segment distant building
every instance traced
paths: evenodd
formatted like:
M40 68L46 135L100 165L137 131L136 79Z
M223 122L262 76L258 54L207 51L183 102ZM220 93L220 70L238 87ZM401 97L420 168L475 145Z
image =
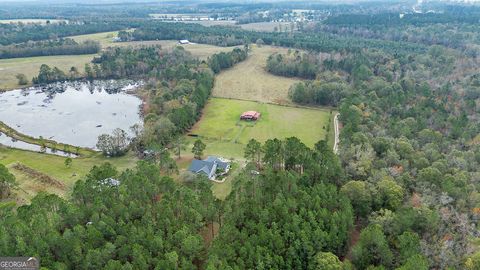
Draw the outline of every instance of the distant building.
M255 121L259 119L261 114L259 112L253 111L247 111L243 113L242 114L240 117L241 120L251 120Z
M205 175L208 179L213 180L218 176L228 173L230 169L230 161L217 157L212 156L208 156L207 159L203 160L194 159L191 164L188 170L196 174L201 174Z
M189 40L179 40L179 44L185 45L186 44L190 44Z

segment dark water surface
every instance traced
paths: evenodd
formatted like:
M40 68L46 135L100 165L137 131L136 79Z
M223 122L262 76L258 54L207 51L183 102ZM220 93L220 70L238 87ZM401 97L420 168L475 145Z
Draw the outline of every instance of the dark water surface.
M95 81L93 82L68 82L52 84L41 87L33 87L26 89L13 90L0 94L0 120L20 132L37 138L41 136L48 139L77 146L94 148L99 134L110 133L116 128L121 128L130 134L130 127L135 124L141 124L140 106L143 102L138 98L125 92L139 86L131 81Z

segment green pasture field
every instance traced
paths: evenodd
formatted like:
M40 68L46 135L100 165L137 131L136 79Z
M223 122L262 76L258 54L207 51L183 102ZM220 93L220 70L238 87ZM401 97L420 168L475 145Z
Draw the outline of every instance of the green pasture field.
M328 110L314 108L292 107L256 102L239 100L218 98L212 98L209 102L204 110L201 120L195 125L191 132L199 136L208 142L213 140L214 145L218 145L218 151L225 153L227 158L231 155L235 154L252 138L257 140L263 142L269 139L277 138L282 139L294 136L298 138L310 148L318 141L327 138L331 138L332 128L327 133L328 127L331 123L330 118L333 122L333 113ZM261 113L260 120L250 122L239 120L240 115L245 111L251 110L257 111Z

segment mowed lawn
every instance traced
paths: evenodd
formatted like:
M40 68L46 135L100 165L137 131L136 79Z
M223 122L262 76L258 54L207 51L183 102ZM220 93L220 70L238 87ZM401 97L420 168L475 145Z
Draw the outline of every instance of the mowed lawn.
M0 61L0 90L8 90L24 86L18 86L18 81L15 76L20 73L25 74L31 85L31 80L33 77L38 75L39 69L42 64L46 64L53 68L55 66L67 73L73 65L81 72L83 72L85 64L91 62L95 54L88 54L86 55L72 55L52 56L30 57L24 58L2 59Z
M287 94L291 85L301 80L294 78L290 78L272 75L266 71L266 62L269 56L274 53L286 53L288 50L284 48L265 46L258 47L253 44L249 57L244 61L227 70L223 71L216 76L215 85L213 92L213 96L218 97L239 99L281 104L292 104Z
M130 154L119 158L104 158L101 154L91 157L73 159L72 167L66 167L64 162L66 158L58 156L2 147L0 147L0 163L8 167L10 172L14 174L19 185L17 192L18 198L24 202L29 200L35 194L41 191L44 191L64 196L68 194L76 181L82 179L90 170L95 165L99 165L105 162L109 162L116 166L119 171L134 167L137 161L136 157ZM29 167L40 173L45 174L65 184L64 188L55 187L41 182L37 179L33 178L21 171L17 170L13 167L17 162Z
M247 101L216 98L212 98L207 105L201 119L194 127L190 133L196 134L207 141L207 151L209 146L222 153L230 154L231 155L243 148L246 143L252 138L257 140L263 142L269 139L277 138L282 139L294 136L310 147L320 140L325 139L327 135L327 127L332 124L328 120L334 116L330 111L312 108L299 108ZM239 117L243 111L255 110L261 113L261 118L255 122L240 121ZM239 156L244 156L242 151Z

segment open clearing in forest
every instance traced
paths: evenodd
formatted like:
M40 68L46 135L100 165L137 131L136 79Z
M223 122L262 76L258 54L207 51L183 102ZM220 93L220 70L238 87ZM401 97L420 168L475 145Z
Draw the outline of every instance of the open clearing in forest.
M258 22L256 23L243 24L239 26L245 30L257 31L262 32L267 32L282 31L290 31L291 26L292 28L292 23L286 22Z
M266 71L266 62L269 56L274 53L286 53L288 50L284 48L265 46L257 47L254 44L248 58L244 61L237 64L233 67L220 73L216 77L213 93L214 97L230 98L280 104L291 104L288 94L289 89L292 84L300 81L300 79L277 76L271 74Z
M22 202L26 202L31 199L34 195L41 191L45 191L62 196L68 194L76 181L83 178L90 170L95 165L100 165L105 162L109 162L115 166L120 171L134 167L137 161L136 157L130 154L117 158L106 158L100 153L92 157L80 158L73 159L71 167L67 168L64 163L66 158L58 156L8 148L4 147L0 147L0 163L8 167L10 172L14 174L19 185L17 192L17 199ZM65 184L64 189L43 183L12 167L17 163L24 165L38 172L49 176Z
M310 147L320 140L325 139L327 135L330 141L333 137L333 113L328 110L313 108L301 108L284 106L248 101L218 98L212 98L205 107L202 118L192 129L191 133L199 136L207 145L207 152L223 156L227 158L243 158L243 150L248 141L253 138L261 142L275 138L282 139L294 136ZM242 112L251 110L261 112L261 118L255 122L240 121L239 118ZM331 126L328 133L328 125Z
M0 90L8 90L16 88L23 87L18 85L18 81L15 76L20 73L25 74L30 83L33 77L38 75L39 69L42 64L48 64L51 68L55 66L66 72L74 65L79 71L83 72L85 64L90 62L96 54L88 54L86 55L71 55L49 56L30 57L24 58L0 59Z
M157 45L161 45L163 49L169 50L175 48L173 47L179 46L178 41L174 40L143 41L119 42L113 42L113 38L117 36L117 30L112 32L107 32L91 34L75 36L70 37L78 42L82 42L86 40L92 40L100 42L103 48L112 47L125 47L129 46L136 47L140 46ZM193 44L180 45L187 50L192 53L192 55L201 59L205 59L215 53L232 51L234 47L221 47L212 45L191 43Z

